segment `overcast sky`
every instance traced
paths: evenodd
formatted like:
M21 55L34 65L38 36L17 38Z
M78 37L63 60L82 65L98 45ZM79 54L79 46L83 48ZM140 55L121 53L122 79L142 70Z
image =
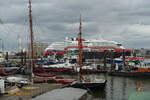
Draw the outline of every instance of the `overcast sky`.
M54 41L63 41L66 36L71 37L76 36L78 32L79 22L79 17L81 13L83 17L83 36L86 38L95 38L99 39L101 38L108 40L113 40L122 43L125 47L130 48L149 48L150 40L150 0L32 0L33 8L33 16L34 30L35 40L41 42L48 42L50 43ZM0 18L1 22L0 27L0 37L3 41L6 49L17 50L18 46L18 41L19 41L18 37L22 38L23 45L27 44L28 38L28 0L0 0Z

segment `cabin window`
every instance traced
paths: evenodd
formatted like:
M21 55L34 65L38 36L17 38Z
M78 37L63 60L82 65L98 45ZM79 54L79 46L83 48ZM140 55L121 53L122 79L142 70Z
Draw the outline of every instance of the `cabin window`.
M122 44L117 44L117 46L122 46Z

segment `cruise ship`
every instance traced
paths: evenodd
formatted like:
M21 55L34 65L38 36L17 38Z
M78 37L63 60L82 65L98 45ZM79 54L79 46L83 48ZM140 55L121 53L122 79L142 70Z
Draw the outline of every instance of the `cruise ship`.
M122 51L124 49L126 51L130 51L130 49L124 48L121 43L116 42L114 41L110 41L102 39L98 40L99 39L83 39L83 50L86 51L94 51L105 50L109 50ZM77 38L70 38L66 37L65 41L61 42L55 42L51 44L45 49L44 54L54 53L58 53L63 54L67 52L74 51L78 50L78 43Z

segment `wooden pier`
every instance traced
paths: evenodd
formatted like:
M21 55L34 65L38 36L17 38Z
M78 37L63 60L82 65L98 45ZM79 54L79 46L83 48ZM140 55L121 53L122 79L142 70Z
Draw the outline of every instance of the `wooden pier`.
M60 84L53 84L43 83L41 84L37 84L26 86L22 88L19 88L15 87L11 89L10 89L6 92L9 94L6 94L0 95L0 100L31 100L32 98L36 98L35 97L47 92L57 88L60 88L64 85Z

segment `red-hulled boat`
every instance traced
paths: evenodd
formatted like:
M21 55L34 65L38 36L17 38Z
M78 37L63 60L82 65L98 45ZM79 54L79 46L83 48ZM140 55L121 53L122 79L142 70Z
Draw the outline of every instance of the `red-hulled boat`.
M63 68L49 67L45 67L39 66L41 67L36 67L32 70L36 73L40 73L49 72L58 72L63 73L66 74L64 73L71 74L75 73L75 70L71 68Z
M82 68L81 73L89 73L87 74L92 73L106 73L108 71L106 70L100 69L96 69L92 68L94 69L83 69Z
M21 69L27 66L24 64L18 68L15 67L14 70L12 67L11 71L7 72L9 71L5 71L5 68L3 67L0 68L0 76L7 76L15 74L20 73Z
M56 76L56 74L46 73L36 73L33 75L41 77L52 77Z
M76 79L71 79L57 76L55 77L50 77L52 78L44 77L39 77L33 78L33 82L36 83L55 83L66 84L70 84L76 81Z
M48 67L36 66L38 67L34 67L33 70L35 73L43 73L48 72L46 73L53 72L57 72L65 74L76 74L77 73L76 69L65 67ZM91 69L87 68L82 68L81 71L81 73L87 74L86 73L90 74L91 72L91 74L94 73L105 73L108 71L104 69L90 68Z

